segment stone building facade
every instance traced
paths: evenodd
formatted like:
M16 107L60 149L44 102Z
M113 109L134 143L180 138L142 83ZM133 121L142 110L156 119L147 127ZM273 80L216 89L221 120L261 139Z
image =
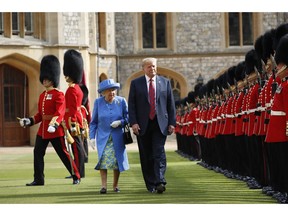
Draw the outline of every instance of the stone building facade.
M228 13L215 12L211 13L185 12L166 13L166 40L167 46L163 48L143 48L143 24L142 13L122 12L95 13L81 12L32 13L16 13L0 12L0 127L0 146L34 145L35 137L38 127L36 126L24 129L19 126L16 117L30 116L36 113L39 94L44 90L39 80L40 61L44 55L53 54L59 58L62 68L63 66L63 55L67 49L75 49L82 53L87 85L90 91L89 96L92 110L94 101L98 96L97 89L100 81L107 78L113 78L122 85L118 93L127 98L131 80L138 76L142 75L140 64L143 58L150 56L158 58L158 73L171 79L176 100L187 96L188 92L194 89L199 73L204 79L204 83L218 74L243 60L246 53L253 48L253 44L237 46L229 46L228 21ZM253 40L266 31L288 21L286 13L252 13L253 31ZM67 85L62 74L59 88L65 92ZM16 94L11 93L11 89L17 92L19 97L15 101ZM18 77L17 81L13 81L12 77ZM13 25L17 21L17 26Z

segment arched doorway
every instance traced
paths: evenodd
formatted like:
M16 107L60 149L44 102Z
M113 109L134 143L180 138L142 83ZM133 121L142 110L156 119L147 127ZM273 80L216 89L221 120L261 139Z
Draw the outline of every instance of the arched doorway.
M0 108L0 146L18 146L29 145L29 131L24 129L20 126L18 122L17 117L21 117L28 116L28 100L29 102L28 93L28 79L25 73L18 69L11 66L7 64L0 64L0 99L1 103Z

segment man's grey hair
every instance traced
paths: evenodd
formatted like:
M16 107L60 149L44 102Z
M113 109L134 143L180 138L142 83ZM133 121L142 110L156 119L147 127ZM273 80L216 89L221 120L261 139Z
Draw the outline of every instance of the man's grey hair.
M147 57L149 58L144 58L142 61L142 69L144 67L146 63L152 63L156 65L157 63L157 59L152 57Z

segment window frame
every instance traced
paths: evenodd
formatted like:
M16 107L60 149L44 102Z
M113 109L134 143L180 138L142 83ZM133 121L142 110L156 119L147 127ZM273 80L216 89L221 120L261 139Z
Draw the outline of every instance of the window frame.
M252 13L251 11L252 16L252 20L251 27L253 32L252 33L252 41L253 43L250 45L243 45L243 31L242 12L239 12L239 28L240 44L238 45L230 45L229 25L229 24L229 12L225 13L225 44L226 48L241 48L253 46L255 40L256 40L258 34L259 36L260 29L259 29L261 25L259 25L259 13Z
M13 12L4 12L2 13L3 21L2 19L3 25L3 33L0 35L6 38L11 38L20 37L18 38L32 37L37 39L44 40L46 39L46 34L45 27L46 23L45 18L45 13L38 13L28 12L31 13L31 25L32 31L25 31L25 13L23 12L17 13L18 17L18 30L13 30L12 25L12 13L15 13Z
M159 13L157 12L151 12L153 21L153 47L151 48L143 48L143 36L142 16L143 12L139 13L138 14L138 38L139 38L138 42L138 46L140 50L147 51L152 50L150 51L163 50L171 50L172 48L172 40L173 42L172 35L173 37L172 30L172 13L168 12L164 14L166 14L166 39L167 47L164 47L158 48L157 45L156 37L157 39L156 32L156 13Z

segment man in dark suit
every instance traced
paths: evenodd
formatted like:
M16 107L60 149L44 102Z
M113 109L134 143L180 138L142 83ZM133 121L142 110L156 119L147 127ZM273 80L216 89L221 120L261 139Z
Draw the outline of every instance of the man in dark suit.
M166 155L164 146L166 141L167 136L173 133L176 122L175 105L171 85L169 80L161 76L157 75L157 59L153 58L145 58L142 62L142 68L145 75L135 79L131 83L128 101L129 121L132 127L133 133L137 136L137 140L143 177L148 191L152 192L163 193L166 189L165 185L167 183L165 178L166 166Z

